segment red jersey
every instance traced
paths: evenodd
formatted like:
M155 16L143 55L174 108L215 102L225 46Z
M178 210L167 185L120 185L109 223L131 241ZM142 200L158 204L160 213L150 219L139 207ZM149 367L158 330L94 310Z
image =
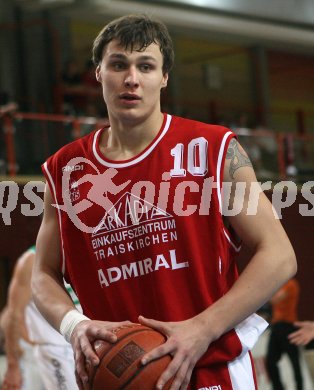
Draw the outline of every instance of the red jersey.
M162 127L152 143L138 155L130 160L112 161L104 157L99 147L100 137L108 128L101 129L63 147L42 166L56 203L60 227L61 245L63 254L62 267L65 277L75 289L85 314L92 319L111 321L129 320L137 323L139 314L162 321L178 321L190 318L204 310L228 291L238 276L233 254L239 250L224 227L221 213L222 201L221 193L224 164L227 147L234 134L224 127L210 125L165 114ZM198 365L199 369L221 362L229 362L241 354L245 341L240 338L244 335L243 328L240 336L234 329L213 343Z

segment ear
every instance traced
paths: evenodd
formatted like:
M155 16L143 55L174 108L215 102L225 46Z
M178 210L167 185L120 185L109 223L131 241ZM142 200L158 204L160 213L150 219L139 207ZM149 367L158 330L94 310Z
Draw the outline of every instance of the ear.
M165 88L167 85L168 80L169 76L168 73L165 73L163 76L162 82L161 84L161 88Z
M96 78L97 81L101 83L102 79L101 81L100 66L101 65L97 65L95 72Z

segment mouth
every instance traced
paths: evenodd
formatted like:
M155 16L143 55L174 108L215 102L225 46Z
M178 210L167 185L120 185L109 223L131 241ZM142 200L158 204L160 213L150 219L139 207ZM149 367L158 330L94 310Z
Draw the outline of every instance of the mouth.
M142 99L137 95L135 94L125 93L120 95L119 94L119 99L127 102L136 102Z

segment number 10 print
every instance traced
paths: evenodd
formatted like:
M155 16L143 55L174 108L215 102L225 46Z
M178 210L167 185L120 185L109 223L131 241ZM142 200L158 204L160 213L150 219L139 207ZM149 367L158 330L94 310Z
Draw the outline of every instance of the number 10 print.
M208 141L204 137L200 137L191 140L188 145L187 162L187 168L188 172L194 176L205 176L208 171ZM186 176L186 169L183 168L184 162L184 144L179 143L171 150L171 154L174 158L174 168L170 170L170 175L173 177L182 177Z

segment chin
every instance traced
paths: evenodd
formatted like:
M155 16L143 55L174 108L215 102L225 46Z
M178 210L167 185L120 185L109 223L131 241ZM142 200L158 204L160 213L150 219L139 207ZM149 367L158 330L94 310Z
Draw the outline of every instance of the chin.
M142 121L148 116L133 109L128 109L130 110L125 110L125 111L121 113L121 111L117 116L118 120L132 124L132 123L136 123L135 124Z

